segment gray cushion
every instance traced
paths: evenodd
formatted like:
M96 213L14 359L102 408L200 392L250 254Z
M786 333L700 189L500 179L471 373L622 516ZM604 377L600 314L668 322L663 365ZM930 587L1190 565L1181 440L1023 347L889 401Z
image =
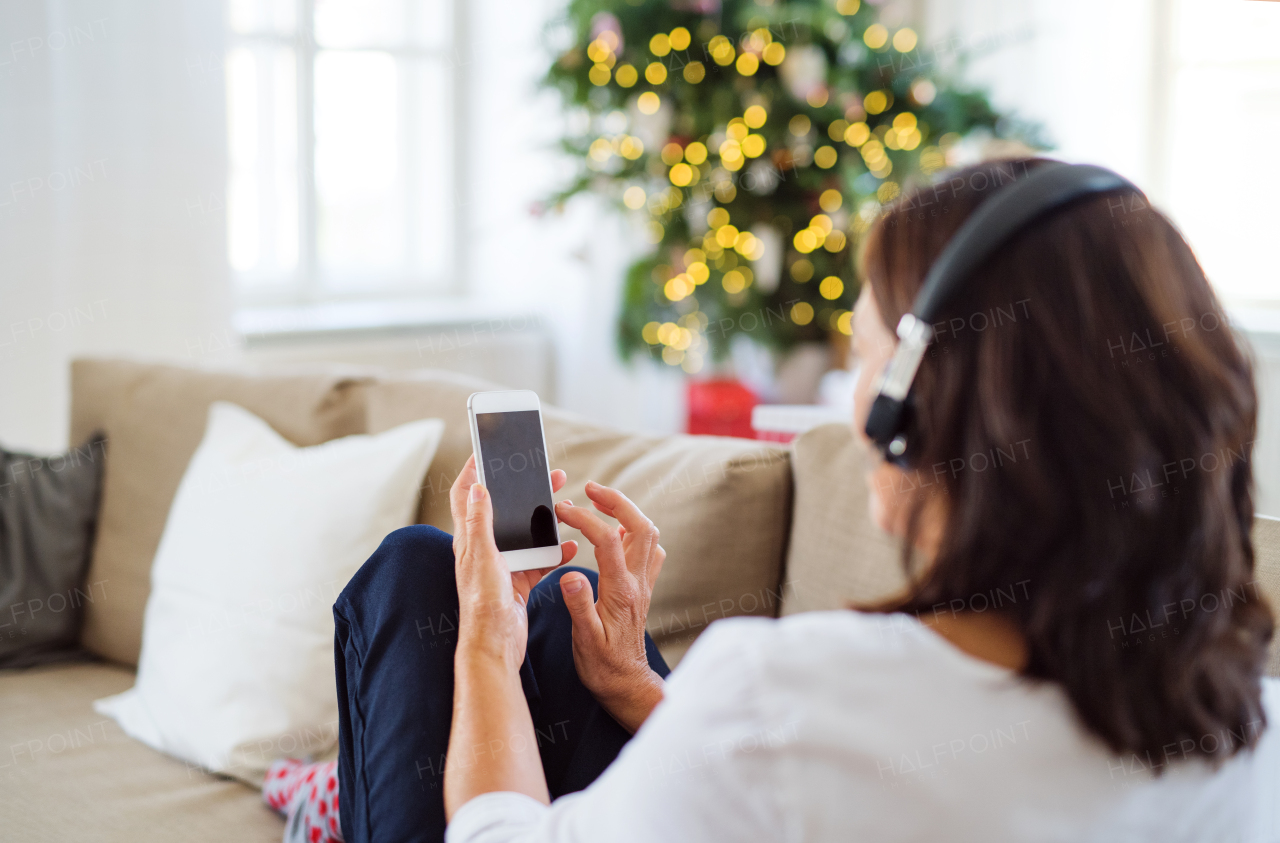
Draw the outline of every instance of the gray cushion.
M104 464L105 440L96 435L84 444L61 455L42 457L0 449L0 666L23 666L57 660L76 654L79 628L86 604L100 596L91 583L84 582L92 548Z

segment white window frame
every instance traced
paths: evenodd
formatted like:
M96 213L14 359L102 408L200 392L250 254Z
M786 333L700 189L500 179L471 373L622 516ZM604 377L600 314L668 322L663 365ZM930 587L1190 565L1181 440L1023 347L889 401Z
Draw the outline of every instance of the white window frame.
M465 0L444 0L450 20L450 42L444 49L403 46L389 47L322 47L314 37L315 0L295 0L295 34L234 32L228 25L226 51L229 56L233 50L264 45L293 49L296 77L298 256L291 283L243 283L243 273L232 269L236 305L239 309L287 306L305 307L345 301L419 300L463 294L466 287L466 255L459 229L465 202L466 146L464 142L466 109L465 52L467 29ZM444 62L450 70L445 120L448 124L449 155L446 216L450 225L443 278L423 284L423 279L404 278L397 282L364 289L337 290L327 287L320 275L316 229L317 205L315 178L315 60L322 50L386 53L398 62L407 59L432 59Z

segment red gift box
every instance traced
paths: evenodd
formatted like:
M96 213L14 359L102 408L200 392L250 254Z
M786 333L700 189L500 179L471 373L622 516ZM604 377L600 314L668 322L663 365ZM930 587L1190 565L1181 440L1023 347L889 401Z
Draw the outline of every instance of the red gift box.
M758 397L739 381L732 379L690 380L687 387L687 404L688 412L687 431L692 434L732 436L752 439L756 438L751 422L753 408L758 404Z

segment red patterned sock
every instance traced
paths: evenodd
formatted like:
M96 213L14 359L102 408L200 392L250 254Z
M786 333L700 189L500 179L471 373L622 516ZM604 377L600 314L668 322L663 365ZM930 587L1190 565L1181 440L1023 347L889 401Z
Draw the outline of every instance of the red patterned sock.
M287 821L283 843L344 843L338 814L339 796L336 761L309 763L294 759L281 759L271 763L263 787L264 801L272 808L286 815Z

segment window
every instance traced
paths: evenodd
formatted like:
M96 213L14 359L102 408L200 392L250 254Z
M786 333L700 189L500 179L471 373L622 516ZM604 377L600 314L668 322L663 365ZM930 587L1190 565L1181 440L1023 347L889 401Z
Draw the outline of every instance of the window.
M1164 191L1172 216L1183 229L1216 288L1227 304L1280 306L1280 264L1274 258L1277 221L1274 198L1280 194L1280 158L1275 147L1280 136L1280 4L1247 0L1176 0L1168 24L1170 42L1166 126L1156 128L1164 137Z
M244 304L296 304L341 298L378 298L449 291L457 262L451 225L458 205L455 177L455 44L453 0L231 0L229 46L226 64L229 145L228 252Z

